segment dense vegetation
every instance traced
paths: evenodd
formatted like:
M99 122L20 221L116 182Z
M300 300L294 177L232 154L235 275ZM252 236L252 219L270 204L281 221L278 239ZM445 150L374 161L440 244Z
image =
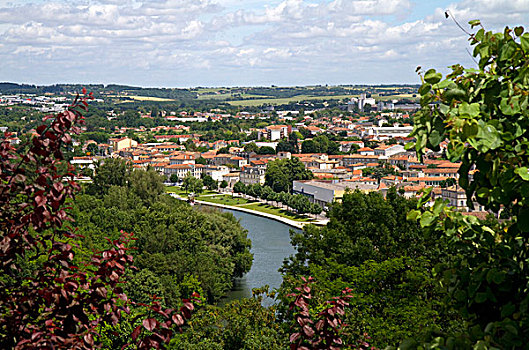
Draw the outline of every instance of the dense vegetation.
M106 236L113 238L118 236L120 230L134 232L137 239L133 254L138 271L131 274L133 283L126 288L133 295L143 299L155 294L169 306L174 306L181 297L188 297L187 293L193 292L186 284L191 279L196 279L200 288L209 301L216 301L231 289L233 278L240 277L251 268L252 257L249 252L250 242L246 237L247 233L233 216L228 213L198 211L186 204L164 194L163 177L153 170L132 170L120 159L109 159L97 169L93 185L89 186L86 192L76 197L74 223L84 237L84 246L88 249L100 250ZM148 292L147 286L142 286L142 281L148 282L158 293Z

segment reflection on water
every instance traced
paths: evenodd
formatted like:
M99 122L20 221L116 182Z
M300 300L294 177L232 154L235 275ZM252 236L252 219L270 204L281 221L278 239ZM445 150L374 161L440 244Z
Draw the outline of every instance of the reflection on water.
M229 210L224 210L233 214L236 218L240 220L241 225L248 230L248 237L252 242L252 251L254 258L251 270L243 277L235 280L234 288L228 294L220 303L222 304L228 301L247 297L251 297L253 288L258 288L268 285L271 289L279 287L282 281L282 277L278 270L281 266L284 259L295 253L295 249L291 246L289 232L292 228L289 226L273 220L241 212ZM269 305L273 302L271 299L263 300L263 305Z

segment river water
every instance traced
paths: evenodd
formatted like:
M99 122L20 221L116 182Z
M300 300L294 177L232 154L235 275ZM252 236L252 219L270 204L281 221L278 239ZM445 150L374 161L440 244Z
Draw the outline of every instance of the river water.
M232 300L251 297L253 288L258 288L268 285L270 289L277 288L282 284L282 277L278 270L281 266L284 259L295 253L294 249L290 243L290 238L289 234L290 230L299 230L277 221L258 216L253 215L243 212L223 209L223 211L232 213L240 222L243 227L248 230L248 237L252 242L252 246L251 251L254 257L253 263L250 271L241 278L236 279L233 290L220 302L222 304ZM272 304L273 300L266 298L262 303L266 306Z

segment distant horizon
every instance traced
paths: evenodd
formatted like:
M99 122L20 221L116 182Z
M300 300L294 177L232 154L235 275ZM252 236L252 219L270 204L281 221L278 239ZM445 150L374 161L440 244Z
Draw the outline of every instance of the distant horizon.
M468 68L476 68L467 36L458 24L470 32L477 32L468 25L469 20L480 19L487 30L502 31L505 26L527 25L529 14L529 0L201 0L0 0L0 79L39 85L52 85L59 81L68 81L74 84L112 82L118 85L185 88L196 86L204 87L346 85L353 80L363 85L392 84L416 84L421 81L415 72L416 67L434 68L446 75L449 66L458 63Z
M333 84L318 84L296 85L244 85L222 86L205 86L201 85L184 87L164 86L144 86L116 83L80 83L62 82L47 84L38 84L22 82L4 81L0 81L0 84L15 84L23 86L29 86L42 87L58 85L78 85L82 86L97 85L102 85L106 88L110 85L124 86L136 88L149 89L186 89L209 88L213 88L217 89L222 88L251 88L262 87L267 88L274 87L281 88L304 87L327 86L331 87L346 86L420 86L421 82L412 84L404 83L389 83L369 84L359 83L351 84L353 83Z

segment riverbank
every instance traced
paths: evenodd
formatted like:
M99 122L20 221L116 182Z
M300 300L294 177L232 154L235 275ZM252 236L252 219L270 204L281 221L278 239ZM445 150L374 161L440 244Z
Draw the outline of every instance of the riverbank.
M243 212L254 215L263 217L277 221L285 224L295 228L302 229L305 225L312 224L320 226L327 225L328 219L322 220L317 220L306 222L297 221L276 215L275 215L261 211L246 208L242 207L210 202L201 200L195 200L196 205L197 204L215 207L233 210ZM175 193L168 193L172 196L178 199L183 200L188 200L179 196Z

